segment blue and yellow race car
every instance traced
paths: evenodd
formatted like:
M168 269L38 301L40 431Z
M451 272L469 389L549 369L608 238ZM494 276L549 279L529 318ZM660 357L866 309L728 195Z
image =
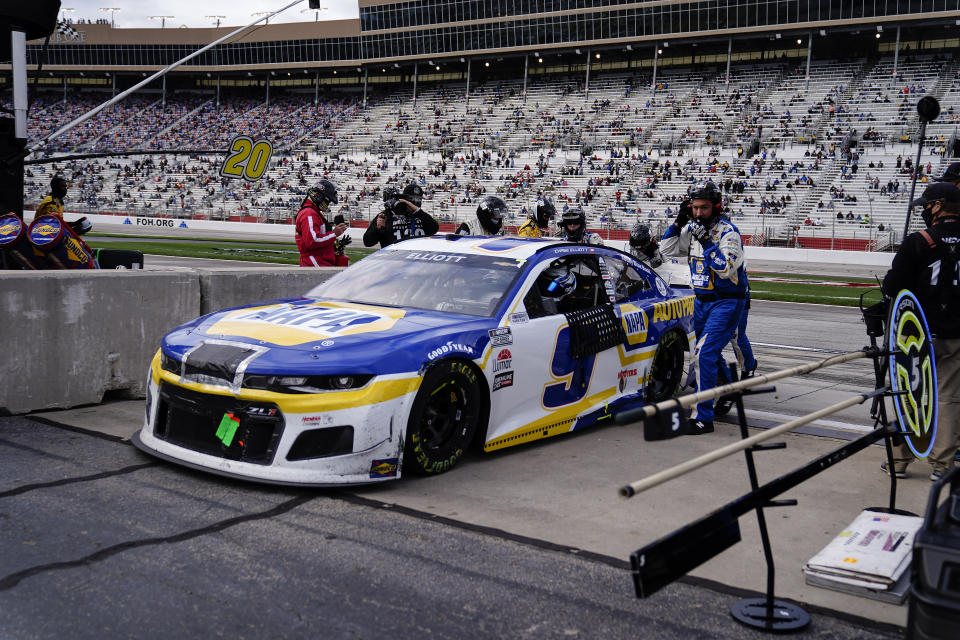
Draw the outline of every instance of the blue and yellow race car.
M150 366L145 423L133 440L141 450L168 460L215 473L261 482L318 486L369 483L398 478L403 473L434 474L450 470L473 444L491 451L588 427L609 419L618 408L665 399L677 392L693 346L693 296L675 293L656 273L630 255L611 248L514 237L433 236L396 243L337 273L302 297L224 310L197 319L168 333Z

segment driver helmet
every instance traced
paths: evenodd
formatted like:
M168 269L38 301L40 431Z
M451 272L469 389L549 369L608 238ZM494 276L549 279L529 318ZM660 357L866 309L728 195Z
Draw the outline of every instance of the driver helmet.
M319 207L338 203L337 193L337 189L332 181L325 179L321 179L306 192L306 197Z
M566 239L573 242L580 242L584 237L586 230L586 221L584 211L579 207L572 207L564 213L558 223ZM574 231L570 231L567 226L571 224L580 224L579 228Z
M507 212L507 205L501 198L494 196L486 196L480 202L477 208L476 213L481 228L489 235L495 235L499 233L503 225L503 219Z
M553 204L548 201L542 200L537 202L535 217L535 221L538 227L545 230L549 225L551 220L555 218L556 214L556 210Z
M402 199L406 200L417 207L421 207L424 193L422 187L414 182L412 182L403 189L401 196Z
M558 301L570 294L575 290L577 283L575 274L566 266L552 266L545 270L540 279L540 293L543 298L551 298Z
M645 249L652 241L652 236L648 225L641 223L637 223L631 231L629 239L630 246L636 249L641 250Z

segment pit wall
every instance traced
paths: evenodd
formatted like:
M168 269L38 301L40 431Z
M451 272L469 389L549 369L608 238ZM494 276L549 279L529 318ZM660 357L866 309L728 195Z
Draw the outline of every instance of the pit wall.
M299 296L340 270L336 268L307 269L295 268L181 269L173 271L4 271L0 277L0 326L2 330L3 355L0 359L0 415L100 403L108 391L130 399L144 396L147 368L164 335L176 326L215 310L273 299Z

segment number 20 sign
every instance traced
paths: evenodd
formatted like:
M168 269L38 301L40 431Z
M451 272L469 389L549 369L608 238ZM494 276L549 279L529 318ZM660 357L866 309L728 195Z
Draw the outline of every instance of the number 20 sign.
M230 145L228 153L220 169L220 175L227 178L242 178L249 181L256 181L263 177L273 150L272 145L266 140L253 140L247 136L241 135L233 139Z

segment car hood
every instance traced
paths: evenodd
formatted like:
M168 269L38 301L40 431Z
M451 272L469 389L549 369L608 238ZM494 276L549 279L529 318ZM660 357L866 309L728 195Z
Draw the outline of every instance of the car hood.
M488 331L496 326L496 319L405 308L368 305L310 298L296 298L224 310L202 317L167 334L163 342L164 352L181 360L194 349L204 344L214 344L254 350L259 354L245 367L248 373L364 373L381 374L417 371L424 362L453 354L474 358L482 354L489 341Z

